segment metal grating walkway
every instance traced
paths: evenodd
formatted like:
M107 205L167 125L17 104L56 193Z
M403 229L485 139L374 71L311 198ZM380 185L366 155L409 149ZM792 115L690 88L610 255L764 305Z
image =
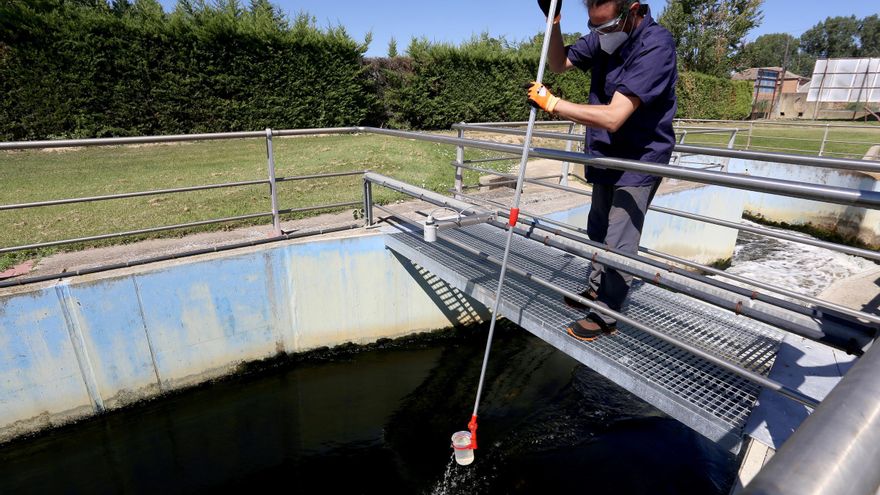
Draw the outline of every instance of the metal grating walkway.
M558 294L508 271L499 312L504 316L710 439L733 451L738 451L743 429L760 390L758 386L658 339L625 325L619 325L619 333L588 343L578 341L565 334L566 324L583 315L563 304ZM622 312L632 318L765 376L772 367L783 333L771 327L679 294L636 281ZM420 232L403 232L396 230L386 236L386 245L491 308L498 278L498 267L475 258L469 253L443 242L442 237L452 238L500 258L503 254L506 232L490 225L477 225L458 229L444 230L436 243L424 243ZM589 268L589 262L543 244L514 235L509 263L575 293L583 290Z

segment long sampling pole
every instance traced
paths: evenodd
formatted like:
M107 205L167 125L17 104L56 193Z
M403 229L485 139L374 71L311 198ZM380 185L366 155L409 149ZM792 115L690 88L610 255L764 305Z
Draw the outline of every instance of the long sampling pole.
M471 448L475 449L477 445L476 435L477 425L477 417L491 348L503 289L512 239L517 221L522 190L524 182L532 135L536 119L537 109L533 107L531 109L523 147L518 177L516 184L513 206L510 211L505 248L501 265L499 279L494 300L491 320L487 340L472 416L468 426L471 436ZM543 79L552 28L558 0L551 0L548 12L547 22L542 47L536 82L541 83Z

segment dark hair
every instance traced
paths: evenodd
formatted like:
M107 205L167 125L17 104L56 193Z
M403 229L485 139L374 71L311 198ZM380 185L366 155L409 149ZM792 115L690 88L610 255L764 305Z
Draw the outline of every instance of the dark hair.
M618 8L618 12L622 12L630 7L636 0L584 0L584 3L588 9L607 3L614 2Z

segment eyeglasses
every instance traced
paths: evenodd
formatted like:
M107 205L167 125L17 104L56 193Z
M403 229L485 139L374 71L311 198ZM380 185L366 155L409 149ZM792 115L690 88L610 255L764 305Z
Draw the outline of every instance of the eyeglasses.
M626 18L629 12L627 10L618 14L618 17L602 24L598 25L594 25L588 20L588 29L593 33L601 35L609 34L618 31L621 24Z

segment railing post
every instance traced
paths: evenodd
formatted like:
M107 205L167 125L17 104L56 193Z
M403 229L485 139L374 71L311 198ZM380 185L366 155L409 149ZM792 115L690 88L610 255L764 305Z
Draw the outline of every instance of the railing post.
M275 167L273 146L272 137L273 134L271 128L266 128L266 138L268 169L269 182L270 186L271 207L273 222L273 227L272 236L279 236L283 234L280 226L280 219L277 196L277 189Z
M825 149L828 137L830 126L830 124L826 124L825 129L818 156L823 156Z
M372 188L372 182L365 177L364 179L363 192L365 226L369 226L373 225L373 211Z
M735 145L735 142L739 129L733 129L732 131L730 140L729 140L727 148L730 149L734 149Z
M561 168L561 177L560 184L567 186L570 182L568 181L570 170L570 163L566 161L562 163ZM572 141L570 137L566 142L565 150L568 152L572 152ZM568 133L571 136L574 132L576 124L573 122L569 124Z
M455 183L454 187L457 194L455 195L456 199L460 199L459 194L463 192L463 182L462 178L463 170L459 165L455 169ZM459 145L456 149L456 163L461 166L464 162L464 145ZM458 139L464 139L464 129L458 129Z
M682 159L682 152L673 152L672 157L670 161L670 165L675 166L680 166ZM683 144L685 138L687 134L687 130L682 130L682 134L679 140L679 144ZM668 183L672 183L672 179L666 179Z
M745 147L746 150L749 150L750 148L752 137L754 125L753 121L749 123L749 129L746 146Z

